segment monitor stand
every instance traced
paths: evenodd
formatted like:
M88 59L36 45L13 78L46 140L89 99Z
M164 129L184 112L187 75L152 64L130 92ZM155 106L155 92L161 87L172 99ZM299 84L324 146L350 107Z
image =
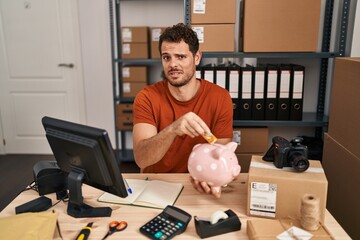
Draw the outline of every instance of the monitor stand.
M68 176L69 201L67 211L68 215L77 218L100 217L106 217L111 216L112 210L110 207L92 207L84 203L83 204L82 187L82 182L85 174L81 171L76 169L70 172Z

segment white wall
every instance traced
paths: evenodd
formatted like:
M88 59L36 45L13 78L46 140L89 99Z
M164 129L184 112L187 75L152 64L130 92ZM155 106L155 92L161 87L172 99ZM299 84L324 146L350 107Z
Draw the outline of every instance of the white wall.
M81 37L84 85L85 98L86 104L86 123L91 126L102 128L108 131L112 143L115 148L115 135L114 118L112 76L110 38L109 11L108 1L88 0L78 0L79 8L79 17Z

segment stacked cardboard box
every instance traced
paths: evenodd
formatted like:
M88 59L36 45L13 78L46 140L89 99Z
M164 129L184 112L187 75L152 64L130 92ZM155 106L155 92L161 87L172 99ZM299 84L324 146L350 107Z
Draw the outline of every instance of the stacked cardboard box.
M148 27L144 26L145 27L123 27L121 28L122 44L122 58L125 59L145 59L149 58L148 35Z
M138 92L147 85L147 70L146 66L130 66L128 67L123 67L122 72L122 79L123 77L122 85L123 83L122 90L122 96L125 97L135 97Z
M360 58L337 58L335 61L334 76L331 97L331 101L328 132L325 136L324 141L323 158L322 162L329 182L328 201L327 207L331 213L353 239L360 239L360 228L354 222L356 218L360 215L360 206L358 202L360 195L358 188L358 184L360 181L360 150L359 146L360 138L360 129L359 125L360 121Z
M284 168L280 169L275 167L274 163L264 161L261 156L253 156L250 165L248 177L248 192L247 215L251 216L281 219L285 218L296 219L300 219L300 211L302 198L306 194L314 195L320 199L320 203L319 207L320 213L320 220L324 222L326 207L328 182L321 164L319 161L309 160L310 164L309 168L304 172L297 172L290 168Z
M241 173L248 173L252 156L255 155L263 156L268 149L268 128L264 127L260 128L233 128L233 141L238 143L238 146L235 152L241 167Z
M117 120L117 126L118 130L131 130L133 126L133 104L129 104L122 103L118 104L117 104L116 108Z
M151 40L150 47L150 57L153 59L158 59L160 58L159 45L159 41L160 35L164 32L165 28L166 27L152 27L150 30L150 36Z
M213 0L202 1L197 0L191 0L191 25L194 31L197 32L200 44L200 50L204 52L231 52L235 51L235 29L236 7L236 0L222 0L224 1Z
M244 7L243 52L313 52L317 51L321 8L321 0L270 0L266 1L262 0L245 0Z

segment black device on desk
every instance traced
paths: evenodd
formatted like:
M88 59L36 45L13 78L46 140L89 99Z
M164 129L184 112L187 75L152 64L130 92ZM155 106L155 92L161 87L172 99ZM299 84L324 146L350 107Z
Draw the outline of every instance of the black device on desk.
M168 205L161 213L142 226L139 231L151 239L156 240L160 239L161 240L170 239L179 234L183 233L186 229L186 228L192 217L192 216L183 210L176 207Z
M78 218L85 217L97 217L110 216L112 211L109 207L94 208L88 205L83 202L82 189L81 187L83 182L94 187L121 197L127 197L127 191L109 138L106 130L96 128L53 118L47 117L43 117L42 122L46 132L46 136L58 165L60 169L68 174L68 179L69 199L67 213L71 216Z

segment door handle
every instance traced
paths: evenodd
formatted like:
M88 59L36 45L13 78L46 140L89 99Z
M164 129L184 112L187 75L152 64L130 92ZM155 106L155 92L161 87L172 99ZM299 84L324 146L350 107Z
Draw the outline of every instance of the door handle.
M73 68L74 66L74 64L72 63L68 64L64 63L60 63L59 65L58 63L58 67L64 67Z

